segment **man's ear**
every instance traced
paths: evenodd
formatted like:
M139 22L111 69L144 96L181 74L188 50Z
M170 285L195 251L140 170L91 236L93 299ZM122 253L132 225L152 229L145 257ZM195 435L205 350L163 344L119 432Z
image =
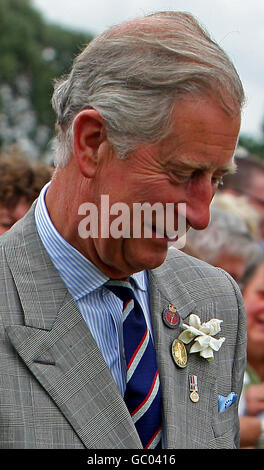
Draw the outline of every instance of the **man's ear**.
M92 178L96 171L98 160L98 149L104 138L104 123L102 118L98 111L94 109L85 109L78 113L74 120L73 129L74 153L81 172L86 178Z

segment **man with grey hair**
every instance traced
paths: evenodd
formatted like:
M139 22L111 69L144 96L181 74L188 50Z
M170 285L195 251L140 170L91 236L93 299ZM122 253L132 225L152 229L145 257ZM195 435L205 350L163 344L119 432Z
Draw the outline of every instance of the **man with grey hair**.
M51 183L45 187L30 212L5 235L1 236L0 279L1 357L0 446L4 448L88 448L93 449L156 448L233 448L239 446L239 426L237 408L245 365L246 331L242 298L238 287L228 274L175 250L168 250L170 235L161 225L159 215L153 213L151 219L140 221L140 236L132 234L134 204L174 208L174 228L177 229L178 207L186 207L186 228L204 229L209 222L209 205L223 175L233 169L233 157L240 125L240 115L244 98L242 85L234 67L226 55L190 14L170 11L135 19L110 29L92 41L75 60L70 75L56 84L52 102L57 118L56 170Z

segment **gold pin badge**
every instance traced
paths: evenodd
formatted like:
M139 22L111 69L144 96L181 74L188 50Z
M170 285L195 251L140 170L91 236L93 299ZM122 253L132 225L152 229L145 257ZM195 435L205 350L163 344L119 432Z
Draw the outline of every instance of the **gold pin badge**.
M188 358L187 357L187 352L184 343L178 339L175 339L172 344L172 354L174 361L178 367L182 368L186 367Z

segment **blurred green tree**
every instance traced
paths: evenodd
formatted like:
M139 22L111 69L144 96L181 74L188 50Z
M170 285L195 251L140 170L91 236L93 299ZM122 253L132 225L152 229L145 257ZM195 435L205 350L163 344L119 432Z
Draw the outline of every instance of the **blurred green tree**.
M239 144L243 147L251 154L257 155L264 159L264 118L263 120L260 129L261 133L259 138L256 138L246 134L241 134L239 138Z
M14 131L17 124L16 110L19 114L19 106L10 111L9 103L13 100L16 105L18 99L22 97L27 100L27 104L20 102L22 112L30 109L34 114L34 124L27 131L30 138L34 140L38 132L39 127L44 126L47 131L45 146L53 133L54 123L54 115L50 103L53 87L53 79L69 72L73 58L92 38L90 34L67 29L54 24L47 23L39 12L32 5L30 0L0 0L0 7L0 120L2 116L2 133L0 128L0 145L7 145L16 141L21 133L13 132L13 137L4 137L10 134L5 132L8 126Z
M245 134L241 134L239 138L239 145L244 148L251 154L257 155L262 158L264 159L264 141L263 137L258 139L253 137Z

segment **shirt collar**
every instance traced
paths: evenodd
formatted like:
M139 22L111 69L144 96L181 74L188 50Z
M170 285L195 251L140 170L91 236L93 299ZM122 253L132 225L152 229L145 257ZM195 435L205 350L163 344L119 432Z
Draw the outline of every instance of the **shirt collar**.
M148 280L147 271L145 270L146 271L142 271L132 274L131 276L134 280L137 288L138 288L143 291L147 291L148 287Z
M103 284L109 280L95 265L86 258L63 238L56 229L51 220L45 202L45 195L48 188L51 183L49 182L42 190L37 201L35 213L35 219L38 232L41 239L53 263L58 271L71 294L76 301L93 291L103 286ZM130 276L134 279L137 288L143 291L147 291L147 271L141 271Z

